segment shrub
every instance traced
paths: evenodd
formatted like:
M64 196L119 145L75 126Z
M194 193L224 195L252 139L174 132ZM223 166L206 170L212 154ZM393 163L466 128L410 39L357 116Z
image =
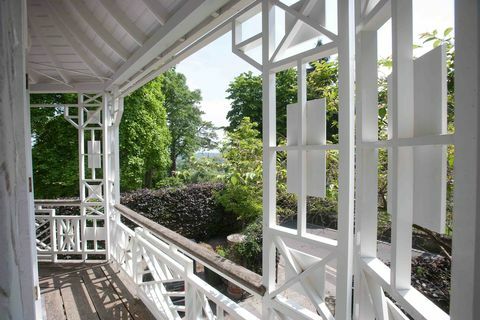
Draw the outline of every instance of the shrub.
M198 241L207 239L217 235L224 235L238 230L238 222L220 206L216 203L214 194L225 188L222 184L216 184L206 183L204 184L195 184L177 188L168 188L156 190L143 189L132 192L122 194L122 204L142 214L146 217L170 229L175 231L188 238L193 239Z
M263 239L262 230L262 220L260 217L247 226L243 233L245 236L245 240L239 243L234 244L231 248L225 251L222 247L216 251L221 255L222 250L224 255L224 256L257 273L262 274L262 243Z
M246 224L256 219L262 212L262 142L258 137L257 124L251 122L249 118L244 118L239 127L232 132L228 132L226 140L222 148L222 155L225 161L224 166L226 173L224 177L226 188L218 193L217 199L220 204L227 210L234 213L239 220Z
M322 227L336 229L338 216L337 213L337 202L329 198L307 197L307 222ZM295 220L297 215L297 199L294 194L284 193L277 193L277 213L280 219L279 223L289 220Z

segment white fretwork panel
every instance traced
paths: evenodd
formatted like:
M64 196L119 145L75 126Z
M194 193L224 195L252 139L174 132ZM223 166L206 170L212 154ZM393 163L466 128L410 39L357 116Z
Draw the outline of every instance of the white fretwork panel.
M352 122L354 117L353 98L353 51L347 49L354 37L354 30L351 18L353 13L353 0L337 1L310 0L289 2L274 0L263 0L260 7L255 6L236 17L232 23L232 51L262 72L263 80L264 195L263 199L264 223L263 254L264 277L267 289L262 319L349 319L351 312L352 270L349 266L353 239L353 172L354 164L353 151L354 147ZM338 103L339 143L326 145L326 114L325 99L307 101L307 68L309 63L338 53L339 71L339 98ZM338 208L339 212L338 241L312 234L307 227L307 196L324 196L326 192L326 150L339 150L339 185ZM297 68L297 104L287 106L287 146L277 146L276 117L277 106L275 96L276 73L291 68ZM276 152L287 152L287 190L297 196L297 224L295 230L276 225L276 193L277 189L276 170ZM335 318L325 302L325 286L326 264L333 260L337 262L335 299L336 303ZM246 38L242 34L242 26L255 16L255 9L262 7L262 31ZM286 273L284 281L277 282L275 258L278 252L285 263ZM319 254L314 256L303 252L306 247L313 247ZM254 54L254 48L262 48L261 62ZM301 304L291 296L292 291L303 297ZM296 242L302 249L289 247L290 240Z
M86 192L86 196L85 200L88 201L101 202L104 200L103 193L104 193L103 182L102 180L89 180L83 182L83 187L85 188Z
M307 145L326 145L326 99L317 99L306 102L306 141ZM324 197L326 190L326 150L307 150L306 155L307 191L308 196ZM301 110L299 104L292 104L287 106L287 146L300 146L302 150L306 150L306 146L301 146L299 139L301 123ZM299 166L300 149L298 150L291 150L287 151L287 192L298 194L299 190L300 177Z

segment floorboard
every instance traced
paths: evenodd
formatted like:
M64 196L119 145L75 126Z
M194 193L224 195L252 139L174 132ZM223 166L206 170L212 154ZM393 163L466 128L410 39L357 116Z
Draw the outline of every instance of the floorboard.
M46 315L48 320L100 320L123 319L140 319L150 320L154 318L142 301L136 298L134 285L123 271L117 266L110 263L97 263L93 264L79 263L63 263L59 264L47 263L39 263L39 278L41 293Z

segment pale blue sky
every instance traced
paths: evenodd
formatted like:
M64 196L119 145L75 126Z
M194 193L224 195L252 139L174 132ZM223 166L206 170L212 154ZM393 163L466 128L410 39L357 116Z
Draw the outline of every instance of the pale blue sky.
M205 120L212 121L215 126L223 126L228 125L226 115L230 108L230 104L226 97L225 91L234 77L245 71L251 71L258 74L258 71L231 52L231 37L228 33L186 59L176 66L178 71L186 75L189 88L201 89L203 100L201 104ZM454 25L454 5L453 0L413 0L414 16L414 37L420 33L437 29L441 31ZM389 20L379 31L379 57L385 57L391 55L391 24ZM422 55L421 51L415 51L416 55ZM224 135L219 131L220 137Z

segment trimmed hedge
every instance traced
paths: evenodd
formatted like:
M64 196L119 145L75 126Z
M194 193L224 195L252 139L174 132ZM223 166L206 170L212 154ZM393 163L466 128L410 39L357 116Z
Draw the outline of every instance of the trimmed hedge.
M155 190L143 189L131 192L123 193L121 201L124 205L142 214L148 218L186 237L198 241L206 240L213 237L228 234L238 230L239 224L233 215L225 211L215 200L215 194L223 189L225 185L218 183L204 183L200 184L193 184L177 188L166 188Z

